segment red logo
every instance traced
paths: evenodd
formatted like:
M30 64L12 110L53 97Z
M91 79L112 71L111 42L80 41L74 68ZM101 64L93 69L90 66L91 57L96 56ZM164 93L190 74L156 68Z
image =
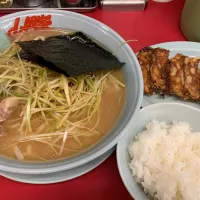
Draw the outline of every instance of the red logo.
M52 25L51 15L47 15L45 16L44 14L40 16L28 16L25 18L24 25L20 26L19 27L20 22L20 18L16 18L14 24L14 26L8 30L8 35L11 35L19 33L25 31L30 30L34 30L40 28L47 28L51 25Z

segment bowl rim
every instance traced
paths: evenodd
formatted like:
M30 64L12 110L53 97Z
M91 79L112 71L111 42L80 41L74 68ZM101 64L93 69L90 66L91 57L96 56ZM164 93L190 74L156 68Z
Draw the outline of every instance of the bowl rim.
M34 165L33 163L29 163L23 162L15 161L15 163L18 163L18 166L10 164L10 162L2 163L0 157L0 170L14 173L29 174L39 174L50 173L67 170L72 168L77 167L86 163L93 160L102 155L114 146L120 139L130 126L130 122L133 117L139 110L142 102L143 96L143 81L142 74L139 63L136 56L131 48L128 44L125 44L124 47L129 55L130 58L138 67L135 68L136 71L138 84L140 88L138 90L138 96L137 96L135 108L132 108L131 112L132 111L129 115L129 120L125 124L121 131L118 135L116 135L110 143L106 143L103 147L99 148L94 148L94 151L91 155L90 151L83 154L79 160L77 160L57 166L51 166L47 164L45 166L45 162L38 163ZM0 22L16 18L16 17L29 15L34 14L34 15L41 14L63 15L68 16L80 18L86 20L91 23L99 27L110 34L116 39L121 42L125 42L125 40L116 32L111 28L104 24L90 17L81 14L68 11L56 10L51 9L49 10L41 9L39 10L23 11L7 15L0 18ZM65 162L65 159L61 161ZM78 156L73 156L76 157Z
M120 159L121 161L120 150L121 152L120 144L123 140L123 136L120 141L117 144L116 153L117 167L122 181L128 192L131 196L133 199L138 200L137 194L133 194L135 193L130 187L128 184L124 170L122 170L122 165ZM143 112L150 112L150 110L156 108L156 107L160 107L169 105L174 106L186 107L190 109L195 111L196 112L200 112L200 109L194 107L183 103L169 102L163 102L161 103L157 103L149 105L140 109L139 113L141 114ZM135 178L133 177L132 177L133 179ZM130 134L132 133L127 133Z

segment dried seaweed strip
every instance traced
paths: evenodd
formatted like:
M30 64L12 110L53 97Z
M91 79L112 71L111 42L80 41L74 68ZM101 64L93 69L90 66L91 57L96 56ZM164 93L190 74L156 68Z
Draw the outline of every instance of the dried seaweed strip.
M152 58L153 50L154 52L153 48L147 47L139 51L137 57L141 67L143 76L144 86L144 93L148 95L152 95L154 92L153 86L152 84L150 70Z
M184 83L184 79L183 72L185 56L180 54L177 54L176 56L171 59L170 60L168 67L169 73L169 92L170 94L174 94L179 97L182 98L184 98L183 91Z
M164 93L168 93L168 86L167 75L168 70L167 68L168 64L169 50L164 49L160 48L156 48L154 51L153 56L151 68L151 76L154 88L158 91Z
M198 70L198 66L200 59L198 58L192 58L186 57L184 63L184 90L183 88L184 99L188 99L195 100L195 101L199 100L199 87Z
M112 53L106 50L94 42L83 33L81 32L77 32L71 35L63 35L55 36L41 40L22 41L16 43L23 49L20 53L21 58L35 63L41 66L45 66L55 71L63 74L67 76L77 76L82 74L86 74L93 73L98 71L105 70L119 69L126 64L121 62Z

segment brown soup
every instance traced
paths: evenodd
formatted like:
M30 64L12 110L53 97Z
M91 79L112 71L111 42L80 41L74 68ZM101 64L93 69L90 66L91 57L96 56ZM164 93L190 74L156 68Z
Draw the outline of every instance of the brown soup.
M63 76L44 68L40 73L37 67L32 66L28 72L24 72L26 76L25 84L32 84L29 89L31 99L30 110L27 109L27 97L29 93L22 87L27 87L16 81L22 81L23 72L18 72L17 68L20 62L16 59L11 63L9 60L8 65L12 67L8 73L17 74L18 78L9 82L2 82L7 78L1 76L7 69L0 68L0 83L4 90L0 90L0 95L1 99L23 93L20 97L20 102L9 117L0 123L0 154L8 157L25 161L47 161L65 158L77 154L94 145L99 141L110 131L117 121L124 105L125 97L125 90L123 74L119 69L111 72L99 72L95 74L86 76L70 78L65 78L68 84L69 96L72 106L67 106L67 99L65 99L66 90L62 86L61 81ZM39 36L48 37L62 34L58 31L52 30L38 30L25 33L20 40L32 40ZM96 84L103 76L105 80L101 82L102 89L99 93L98 99L96 93L92 93L93 89L89 89L89 82L82 93L77 89L81 86L80 81L84 84L89 80ZM44 82L39 82L40 78L38 74L46 73ZM51 83L55 82L53 87L50 95L48 92L48 88ZM22 120L26 120L31 116L29 126ZM31 83L30 73L34 77ZM13 87L8 87L9 83ZM22 88L18 89L18 84ZM82 103L83 108L79 108ZM93 109L96 105L97 110ZM57 106L55 111L54 105ZM17 69L14 71L15 65ZM49 100L49 103L44 101ZM26 67L26 64L22 66ZM1 66L1 57L0 64Z

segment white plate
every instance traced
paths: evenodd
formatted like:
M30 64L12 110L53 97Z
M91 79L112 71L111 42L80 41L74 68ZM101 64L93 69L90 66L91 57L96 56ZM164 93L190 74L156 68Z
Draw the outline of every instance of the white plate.
M71 169L64 171L47 174L34 175L18 174L0 171L0 175L9 179L14 180L20 182L34 184L46 184L57 183L73 179L78 177L92 170L102 163L103 162L112 154L115 149L115 147L113 148L98 158L88 163L83 165L76 168Z
M170 58L174 56L178 53L184 54L184 55L192 57L196 56L200 56L200 43L193 42L189 42L185 41L187 42L171 42L163 43L151 46L154 48L159 47L164 48L170 50ZM179 103L183 103L194 107L200 109L200 104L196 103L179 100L177 97L172 97L166 96L165 99L163 99L158 95L154 94L156 95L148 96L144 96L142 104L142 107L146 107L145 106L157 103L174 102Z

